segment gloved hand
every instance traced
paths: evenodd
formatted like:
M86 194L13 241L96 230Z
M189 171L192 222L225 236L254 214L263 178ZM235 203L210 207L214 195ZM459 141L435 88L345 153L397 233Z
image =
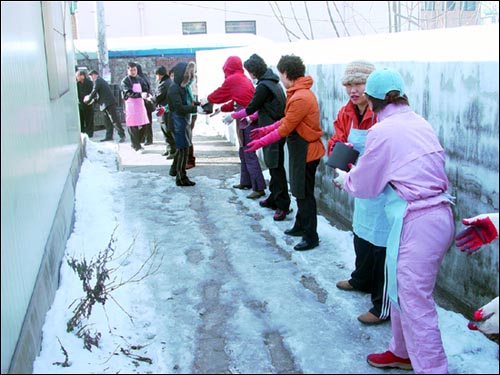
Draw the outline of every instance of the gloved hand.
M483 245L491 242L498 237L499 215L498 213L493 213L489 214L482 214L471 218L463 219L462 223L469 226L458 233L455 239L457 247L463 252L465 252L469 255L479 250Z
M207 98L205 96L203 99L202 97L199 101L200 104L198 105L202 106L208 103L209 102Z
M258 120L258 112L259 111L255 112L249 116L249 117L251 121L252 122Z
M340 142L337 140L333 140L335 139L331 138L328 140L327 151L327 156L329 157L333 149L333 148L337 142Z
M275 130L282 124L279 120L274 123L268 126L258 128L251 130L250 135L250 139L252 140L256 140L261 138Z
M200 114L204 114L206 115L207 113L201 106L197 106L197 113Z
M165 108L163 106L159 105L156 110L156 115L157 117L161 117L165 112Z
M89 95L85 95L83 99L83 102L87 104L89 103L90 93Z
M479 309L475 311L474 316L475 321L469 321L468 328L472 330L478 330L486 334L499 334L499 297L497 297Z
M280 140L281 139L280 135L276 127L276 129L272 131L268 134L258 139L256 139L248 143L245 152L251 152L255 151L260 148L276 142ZM262 129L264 128L259 128Z
M228 114L226 115L225 115L223 119L223 123L227 125L231 124L232 121L233 123L234 118L233 120L232 114Z
M336 168L333 170L337 173L337 177L335 177L333 181L337 188L342 189L343 189L344 181L345 181L345 177L347 174L348 173L338 168Z
M240 110L231 114L232 118L237 120L240 119L241 119L247 116L247 113L245 108L244 108Z
M149 94L150 93L145 92L142 92L141 95L143 99L147 99Z

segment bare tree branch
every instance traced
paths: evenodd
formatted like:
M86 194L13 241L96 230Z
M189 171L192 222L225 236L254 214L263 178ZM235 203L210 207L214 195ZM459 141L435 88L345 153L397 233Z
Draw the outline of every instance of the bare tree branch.
M273 7L272 2L268 2L275 17L284 29L287 34L288 40L291 41L290 34L294 36L295 38L300 39L300 37L294 33L287 27L284 19L281 13L279 6L276 1L274 2L280 14L280 16L277 15L276 12Z
M335 1L332 1L333 5L334 5L335 9L336 10L340 20L341 20L342 25L343 25L347 36L350 36L350 34L343 18L339 10Z
M389 33L392 33L392 21L391 10L391 6L390 1L387 1L388 17L389 25L388 30L389 28Z
M309 40L309 38L304 31L301 26L296 16L292 2L290 1L289 3L296 23L299 28L299 29L307 40Z
M337 28L332 16L330 7L328 1L326 1L326 4L330 20L336 34L338 38L340 35Z
M312 39L314 40L314 36L313 31L311 20L308 9L307 3L308 2L304 1L304 4L310 28L311 38Z

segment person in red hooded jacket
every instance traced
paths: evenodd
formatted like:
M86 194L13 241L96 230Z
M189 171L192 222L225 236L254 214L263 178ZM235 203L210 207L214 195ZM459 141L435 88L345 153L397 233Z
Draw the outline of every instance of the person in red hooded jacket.
M215 104L222 104L221 109L222 112L229 112L238 111L246 107L252 100L255 90L252 82L244 73L242 61L239 56L229 56L223 66L223 70L225 77L223 84L209 95L205 100L209 102ZM240 183L232 187L242 189L250 189L254 190L246 198L255 199L264 196L266 185L256 152L243 152L250 140L250 132L254 129L258 127L257 121L248 123L246 119L236 120L237 131L239 143L239 155L241 163L240 176ZM205 104L203 98L200 104Z

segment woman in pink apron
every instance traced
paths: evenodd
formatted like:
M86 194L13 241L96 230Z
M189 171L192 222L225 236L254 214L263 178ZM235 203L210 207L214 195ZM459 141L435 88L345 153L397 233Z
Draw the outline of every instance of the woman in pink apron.
M125 106L125 121L130 135L132 148L136 151L141 153L144 150L140 143L144 126L149 123L149 121L144 101L147 95L147 83L138 75L137 68L137 64L129 61L127 70L129 74L121 81L121 88L123 95Z

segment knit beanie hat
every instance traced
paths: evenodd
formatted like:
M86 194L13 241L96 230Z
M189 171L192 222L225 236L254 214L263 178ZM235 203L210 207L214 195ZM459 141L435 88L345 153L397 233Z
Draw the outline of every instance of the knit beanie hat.
M344 86L348 84L361 84L365 83L369 75L375 70L375 66L369 62L359 60L361 61L354 61L348 64L345 69L344 76L341 81Z

